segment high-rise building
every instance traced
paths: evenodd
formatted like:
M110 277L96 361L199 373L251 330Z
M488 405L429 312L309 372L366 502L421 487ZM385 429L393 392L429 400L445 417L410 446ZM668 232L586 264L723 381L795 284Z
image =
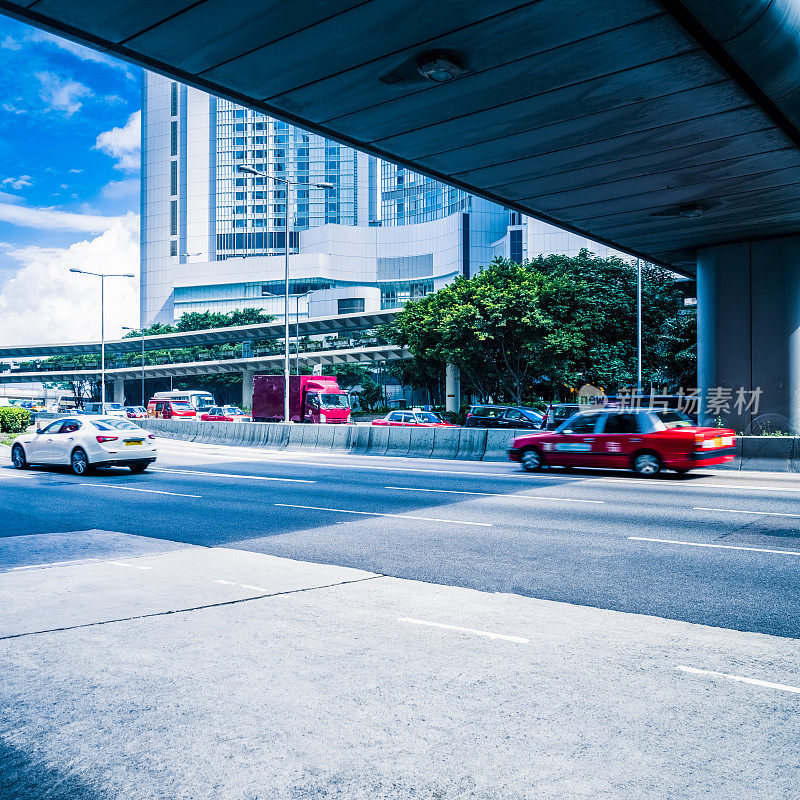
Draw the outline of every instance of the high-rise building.
M142 103L141 282L140 324L171 323L187 312L260 308L280 318L286 313L298 318L395 308L434 291L461 275L470 276L498 255L521 261L544 252L577 252L582 245L605 255L606 248L440 183L274 119L151 73L144 73ZM290 302L284 309L284 257L287 204L289 209ZM239 172L243 164L257 169L264 177ZM332 188L317 188L318 183L332 184Z

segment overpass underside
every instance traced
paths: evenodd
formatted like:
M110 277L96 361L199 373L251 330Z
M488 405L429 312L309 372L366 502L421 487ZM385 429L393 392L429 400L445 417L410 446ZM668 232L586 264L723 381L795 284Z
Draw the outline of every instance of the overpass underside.
M766 249L757 243L800 233L800 10L792 0L550 0L438 0L429 4L411 0L321 0L313 4L252 0L241 4L187 0L0 0L0 10L165 74L430 175L513 208L689 274L698 272L702 387L763 388L767 408L800 430L800 317L795 240ZM736 427L748 427L752 415L730 414Z

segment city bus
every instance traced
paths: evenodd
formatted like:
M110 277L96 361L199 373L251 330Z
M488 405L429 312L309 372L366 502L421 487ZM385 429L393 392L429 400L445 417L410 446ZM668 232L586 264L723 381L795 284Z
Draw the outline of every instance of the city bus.
M204 412L209 408L216 405L215 399L212 394L204 390L194 389L188 390L176 390L159 392L153 393L153 399L158 399L188 402L194 410L199 413Z

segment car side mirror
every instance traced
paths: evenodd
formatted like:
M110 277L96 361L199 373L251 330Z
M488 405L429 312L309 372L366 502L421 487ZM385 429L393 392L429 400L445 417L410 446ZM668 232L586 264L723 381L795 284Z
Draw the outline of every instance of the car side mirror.
M43 428L39 427L37 427L36 430L36 434L39 435L43 432Z

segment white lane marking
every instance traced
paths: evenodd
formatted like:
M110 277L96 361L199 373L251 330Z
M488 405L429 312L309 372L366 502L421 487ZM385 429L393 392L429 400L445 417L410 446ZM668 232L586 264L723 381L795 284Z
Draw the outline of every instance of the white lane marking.
M152 568L149 566L145 566L115 561L111 561L107 563L118 566L133 568L141 570L148 570Z
M40 568L46 567L76 564L83 564L89 562L95 562L100 559L95 558L89 558L85 559L53 562L38 564L23 566L13 567L11 571L17 571Z
M693 507L693 510L699 510L713 512L744 514L768 516L774 516L798 518L800 514L773 512L728 509L699 507Z
M34 477L34 474L22 473L18 473L7 471L5 472L0 472L0 478L11 479L29 479Z
M90 487L115 489L145 493L151 493L163 495L177 496L191 498L200 499L203 497L199 495L172 492L160 490L144 489L119 485L115 485L91 483L80 483L79 486L86 486Z
M384 486L385 489L419 492L444 493L454 494L484 496L504 498L518 498L530 500L539 500L580 503L604 504L606 501L598 500L575 499L544 496L526 495L515 493L508 494L504 493L495 493L455 490L389 486Z
M795 555L800 556L800 551L770 549L741 546L715 544L683 541L677 540L668 540L644 537L627 537L628 540L654 542L688 546L722 549L737 550L768 553L778 554Z
M262 592L268 592L269 590L263 587L256 586L238 583L221 579L217 579L212 581L217 584L223 585L238 586L245 589L257 591Z
M492 527L494 523L472 522L468 521L426 517L410 515L360 511L349 510L323 507L317 507L302 505L275 503L274 506L302 509L361 515L386 517L455 524L460 524L473 526Z
M427 626L471 634L489 638L525 644L531 642L527 638L495 633L474 629L430 621L421 620L412 618L400 617L395 621L418 625Z
M741 676L731 674L679 665L676 669L686 673L719 677L738 682L779 690L800 694L800 687L777 683Z
M213 477L231 478L236 479L257 480L282 482L303 483L317 483L313 480L284 478L249 475L242 475L230 473L219 473L197 470L187 470L167 468L151 468L151 471L179 474Z

